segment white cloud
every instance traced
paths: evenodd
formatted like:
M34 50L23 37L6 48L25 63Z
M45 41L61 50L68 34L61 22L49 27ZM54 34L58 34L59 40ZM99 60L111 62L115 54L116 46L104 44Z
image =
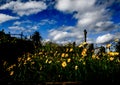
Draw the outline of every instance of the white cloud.
M74 18L78 20L76 24L76 26L82 30L84 29L91 30L98 31L99 29L99 32L104 30L106 31L106 29L108 26L102 26L100 28L100 26L96 29L98 30L94 29L96 28L96 24L100 22L105 22L106 25L107 25L108 22L112 22L110 21L111 17L111 14L110 14L108 9L105 8L112 3L114 2L112 1L104 1L104 4L102 1L92 0L86 1L88 0L57 0L57 2L55 6L56 9L60 11L63 11L65 13L71 13L76 12L73 16ZM109 26L116 27L114 24L115 23L109 23L112 25L109 25ZM96 4L96 2L97 2L101 3L100 2L103 4ZM101 29L102 27L102 30Z
M22 23L18 21L17 21L12 24L14 25L20 25Z
M11 20L19 19L19 17L15 17L8 15L4 14L0 14L0 23L1 23Z
M110 33L103 35L97 37L96 42L96 43L101 44L107 43L115 39L113 38L116 37L112 34L108 34Z
M88 11L82 14L79 13L75 15L75 19L76 17L78 20L78 24L77 25L79 26L84 25L88 25L95 24L97 22L107 18L107 17L108 16L103 14L107 11L104 9L100 9L98 10L93 8L93 11Z
M88 0L90 1L84 0L56 0L57 2L55 6L55 8L59 10L64 12L68 12L81 11L88 10L90 7L91 9L91 7L95 2L95 0Z
M12 24L14 25L18 25L17 26L24 24L27 25L25 24L29 24L33 23L29 20L24 20L26 21L16 21Z
M15 30L24 31L25 29L25 28L17 26L12 26L8 28L11 30L17 31Z
M120 39L120 32L119 31L115 33L115 38L116 38Z
M27 35L27 34L31 35L29 34L32 33L34 29L35 30L37 29L33 26L34 27L29 26L32 28L28 28L20 26L11 26L7 28L9 29L9 31L13 33L14 31L14 33L21 32L22 32Z
M53 37L53 40L56 41L67 37L68 36L68 32L61 31L55 30L50 30L50 36Z
M95 28L95 29L97 32L106 31L111 31L112 29L112 31L117 29L118 27L119 29L119 25L115 24L111 21L99 21L101 22L97 22Z
M80 41L78 40L76 38L76 42L80 42L82 39L83 40L83 35L82 33L85 28L89 33L90 36L91 33L106 32L104 33L108 32L118 29L120 26L111 21L111 16L112 16L109 9L107 7L111 5L114 1L110 0L101 1L97 0L88 0L90 1L86 0L56 0L56 4L55 7L56 9L65 13L72 13L74 14L73 17L74 18L78 21L77 22L76 24L72 29L68 27L62 29L62 31L68 32L66 33L68 34L63 37L65 37L72 35L74 35L71 37L75 37L79 36L82 37L78 39L81 39ZM110 41L113 37L113 35L111 34L107 34L105 35L99 36L96 41L98 43L104 43ZM93 40L89 38L89 35L88 37L88 42L93 42ZM55 30L58 31L59 31L59 27L58 29ZM56 33L56 35L58 34L60 33ZM55 36L54 34L53 38ZM69 30L66 30L67 29ZM62 34L61 35L62 37ZM106 38L107 37L109 38ZM103 40L104 39L106 40Z
M38 28L38 26L34 26L30 29L35 30L39 29Z
M79 43L83 40L84 34L83 36L83 31L77 30L80 28L76 28L71 26L63 26L57 29L53 29L49 30L49 37L51 40L60 44L61 43L62 44L63 43L76 41L76 43L80 42Z
M38 12L42 12L41 11L46 9L47 7L45 3L41 1L30 1L25 3L18 1L12 1L10 2L5 4L0 7L0 9L8 9L13 10L14 13L16 13L21 16L26 15L37 14Z
M54 24L58 23L54 20L44 19L40 21L39 25L43 25L50 24Z

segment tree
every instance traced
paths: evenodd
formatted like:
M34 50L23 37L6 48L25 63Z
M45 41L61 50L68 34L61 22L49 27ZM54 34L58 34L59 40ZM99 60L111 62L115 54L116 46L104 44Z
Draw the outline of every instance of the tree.
M120 52L120 41L116 43L118 44L115 45L115 48L116 52Z
M32 38L33 43L34 41L35 46L37 46L41 45L41 42L42 38L39 32L37 31L35 31L31 38Z

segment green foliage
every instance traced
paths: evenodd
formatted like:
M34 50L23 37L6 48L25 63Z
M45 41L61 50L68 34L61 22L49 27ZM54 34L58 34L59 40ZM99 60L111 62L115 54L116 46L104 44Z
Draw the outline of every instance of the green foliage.
M85 81L100 80L104 80L113 81L114 82L119 80L120 72L120 61L118 56L114 56L114 59L109 59L113 56L111 56L107 54L103 54L99 56L96 55L88 50L87 51L87 55L81 55L83 51L86 48L82 48L76 47L74 49L71 47L63 47L59 48L55 47L55 48L47 46L42 48L41 47L41 51L37 53L33 54L28 53L28 54L23 55L23 56L14 68L11 69L15 72L11 76L14 81L32 81L36 82L41 81L41 82L52 81L61 81L59 82L66 81ZM68 54L66 55L62 56L64 55L62 54ZM95 57L92 56L94 55ZM64 64L62 63L65 62ZM59 51L60 50L62 51ZM10 72L11 74L11 71Z
M120 77L120 56L118 52L112 52L106 53L105 51L106 49L102 47L101 48L100 52L97 54L94 53L94 50L92 46L87 43L86 42L81 44L80 46L76 46L72 44L70 44L67 46L61 46L54 43L48 43L41 47L38 46L36 49L34 49L33 44L31 41L28 41L10 37L11 36L7 36L3 33L1 34L5 37L1 37L0 40L0 52L4 53L0 55L1 60L0 64L4 71L0 70L2 73L6 72L7 79L10 80L15 81L32 82L44 82L48 81L52 82L57 81L61 82L66 81L93 81L98 80L102 81L103 80L110 81L114 82L119 81ZM38 43L39 41L39 37L37 33L37 38L35 37L36 35L34 35L34 41ZM32 53L31 50L36 50L38 50ZM16 63L11 60L15 59ZM9 60L12 61L12 63L8 62Z

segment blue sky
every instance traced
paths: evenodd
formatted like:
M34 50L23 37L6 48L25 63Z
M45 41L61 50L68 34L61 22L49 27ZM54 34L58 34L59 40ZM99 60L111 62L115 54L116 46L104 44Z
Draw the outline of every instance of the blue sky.
M75 41L78 44L84 41L84 39L83 30L86 29L87 31L87 42L91 43L102 44L107 43L117 38L120 39L120 0L0 0L0 30L4 29L6 33L10 32L11 33L15 33L19 34L19 33L23 32L23 34L29 38L30 35L34 33L34 31L39 31L45 42L46 41L51 41L56 42L62 44L67 42L71 42Z

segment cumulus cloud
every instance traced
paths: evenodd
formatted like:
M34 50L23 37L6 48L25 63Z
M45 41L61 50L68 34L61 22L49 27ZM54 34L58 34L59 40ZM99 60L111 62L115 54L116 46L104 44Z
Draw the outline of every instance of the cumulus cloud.
M90 1L84 0L56 0L56 3L55 8L58 10L63 12L64 13L73 13L73 19L74 17L77 21L76 25L73 27L72 32L68 32L72 30L66 31L68 30L64 30L62 31L67 32L67 34L63 36L66 37L70 34L71 36L73 32L74 36L74 37L83 35L81 33L81 31L82 33L85 28L89 33L90 35L90 32L95 33L105 32L109 32L114 30L120 27L120 26L111 21L112 14L110 10L107 7L111 6L113 2L116 2L112 0L88 0ZM104 43L110 41L113 37L113 35L111 34L105 34L107 35L99 36L98 37L96 41L96 43ZM89 40L89 42L93 42L92 39L88 38ZM66 29L65 27L64 29ZM76 32L76 36L75 34ZM106 39L107 38L109 39ZM104 39L106 40L103 40Z
M119 25L114 24L114 22L110 21L103 21L96 23L95 27L94 27L97 32L106 31L111 31L112 29L112 31L117 29L118 27L119 29Z
M80 11L89 10L90 7L91 9L91 5L92 7L95 2L95 0L89 0L89 2L85 0L56 0L57 2L55 6L55 8L61 11L65 12L69 12Z
M47 7L45 3L41 1L31 1L27 2L23 3L25 2L16 1L12 1L10 2L5 4L1 6L0 5L0 9L9 9L13 11L15 13L16 13L21 16L25 15L29 16L27 15L36 14L39 12L41 12L41 11L46 9Z
M97 37L96 42L96 43L100 44L98 43L103 44L109 42L115 39L113 38L116 37L112 34L108 34L110 33L103 35Z
M82 14L79 13L75 15L75 18L79 20L78 21L77 25L80 27L82 24L83 26L87 25L88 26L97 24L95 23L97 22L105 20L103 19L108 19L109 16L107 14L105 15L103 14L107 12L106 11L105 9L101 9L97 10L95 9L92 11L88 11Z
M51 33L49 35L54 38L52 39L56 41L57 40L59 40L65 38L68 36L68 32L61 31L55 30L50 30L49 32Z
M16 17L4 14L0 14L0 23L1 23L11 20L19 19L19 17Z
M74 27L72 26L63 26L57 29L53 29L49 30L49 38L53 40L51 41L54 41L58 43L61 43L59 42L63 43L76 41L76 43L80 43L81 41L82 40L83 40L84 35L82 31L80 31Z

